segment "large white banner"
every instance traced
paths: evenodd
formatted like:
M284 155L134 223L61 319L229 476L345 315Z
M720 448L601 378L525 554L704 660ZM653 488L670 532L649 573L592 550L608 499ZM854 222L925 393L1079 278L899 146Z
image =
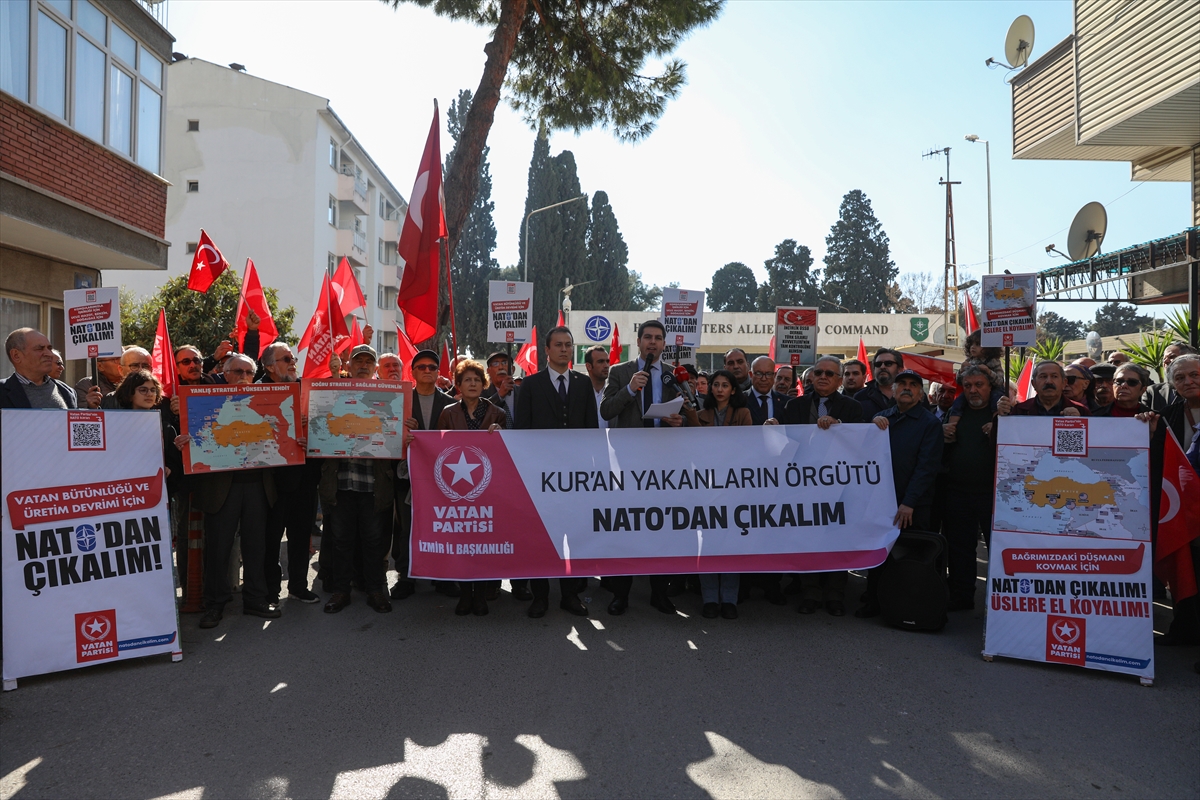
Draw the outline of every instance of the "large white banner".
M64 290L65 360L121 356L122 350L119 295L119 287Z
M1001 417L999 421L995 502L989 559L987 621L983 653L1139 675L1145 682L1154 678L1148 426L1138 420L1072 417Z
M524 344L530 340L532 323L533 282L489 281L488 320L488 342Z
M413 511L411 570L412 577L469 580L521 577L728 572L804 572L869 568L882 563L899 533L892 523L897 509L887 433L872 425L837 425L827 431L806 424L798 426L615 430L479 431L418 432L409 454Z
M5 409L0 412L3 510L3 675L7 689L16 678L161 653L181 655L159 413L147 411L65 411Z

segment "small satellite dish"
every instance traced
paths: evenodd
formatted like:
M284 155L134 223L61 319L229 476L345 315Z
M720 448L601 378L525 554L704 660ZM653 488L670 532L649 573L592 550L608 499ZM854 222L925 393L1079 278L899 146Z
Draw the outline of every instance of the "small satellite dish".
M1091 202L1082 207L1073 220L1068 233L1068 255L1073 262L1089 258L1099 253L1104 238L1107 225L1107 212L1100 202Z
M1006 36L1005 47L1005 55L1011 68L1017 68L1025 66L1030 56L1034 43L1034 25L1032 19L1026 15L1020 15L1011 25Z

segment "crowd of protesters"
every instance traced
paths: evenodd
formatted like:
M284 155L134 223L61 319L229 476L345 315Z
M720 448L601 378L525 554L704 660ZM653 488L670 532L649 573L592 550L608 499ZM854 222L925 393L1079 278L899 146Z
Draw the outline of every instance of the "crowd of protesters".
M990 542L997 418L1005 415L1131 417L1148 425L1151 445L1151 524L1156 534L1165 437L1172 432L1195 469L1200 470L1200 355L1179 341L1167 348L1162 383L1118 351L1103 364L1084 357L1068 364L1044 360L1032 368L1031 396L1019 402L994 349L982 348L977 333L968 338L954 384L927 384L897 350L879 349L868 364L826 355L804 371L735 349L726 352L722 368L707 374L688 367L690 393L664 371L665 330L654 320L641 324L632 361L610 365L606 348L588 349L582 371L572 368L574 345L569 329L557 326L544 336L545 369L516 380L511 355L496 351L483 362L463 358L454 367L452 380L439 374L439 355L430 349L417 352L408 365L363 343L330 363L345 378L398 380L407 365L415 382L411 413L404 423L408 440L419 430L682 427L875 424L889 435L899 528L942 533L946 542L945 573L951 611L971 610L976 602L978 544ZM119 358L98 359L96 374L71 387L61 381L64 362L43 334L25 327L9 334L4 345L15 372L0 385L0 408L157 410L160 414L180 574L186 573L188 509L204 513L203 615L200 627L218 626L236 588L229 565L235 541L240 542L242 611L265 618L279 617L282 594L306 604L322 601L309 582L312 532L322 530L317 581L328 596L323 611L337 614L361 591L370 607L383 614L418 590L408 570L412 513L407 462L376 459L314 459L295 466L183 475L181 453L191 442L179 426L179 397L164 398L147 349L129 346ZM649 576L652 608L674 614L673 598L692 590L700 594L702 617L736 619L738 605L757 588L776 606L799 594L799 613L845 615L847 572L794 575L747 575ZM285 342L269 343L258 359L236 351L230 338L207 357L193 344L175 348L175 364L180 385L297 382L297 358ZM437 582L433 590L458 599L455 614L482 616L501 595L500 582ZM1159 644L1200 645L1200 608L1194 596L1175 599L1172 625ZM550 581L511 580L511 598L529 603L528 616L539 619L549 611ZM560 610L581 617L590 612L580 599L586 578L560 579ZM600 582L612 595L608 614L626 613L633 577L612 575ZM678 413L655 420L642 415L652 404L670 401L681 392L695 398ZM872 570L855 616L867 619L881 614ZM243 345L250 354L260 351L254 315ZM287 533L286 588L279 549ZM389 554L398 579L388 588Z

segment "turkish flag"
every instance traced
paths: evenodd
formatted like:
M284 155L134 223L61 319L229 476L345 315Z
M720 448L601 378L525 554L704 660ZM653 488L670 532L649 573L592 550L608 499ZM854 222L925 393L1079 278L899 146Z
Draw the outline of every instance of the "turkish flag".
M347 258L343 257L331 281L331 285L339 307L343 316L349 316L360 310L366 311L366 300L361 290L360 286Z
M343 316L338 311L328 275L326 273L318 298L316 309L298 345L299 350L307 350L303 375L307 378L327 378L333 376L329 363L336 349L349 335Z
M418 351L406 334L401 326L397 323L398 353L402 363L402 381L413 381L412 362Z
M1016 388L1016 396L1017 402L1022 402L1028 399L1032 396L1031 387L1032 374L1035 360L1031 355L1027 360L1018 378Z
M204 230L201 229L200 239L195 252L189 276L188 289L200 292L206 292L221 273L231 266Z
M979 330L980 326L976 314L975 310L969 296L964 291L964 301L966 309L966 333L969 335Z
M251 259L247 258L241 293L238 300L235 331L239 352L244 352L245 337L249 329L249 312L253 311L259 318L259 353L249 354L257 360L267 347L278 338L278 330L275 324L255 267Z
M871 362L868 357L864 342L860 336L856 359L864 364L865 378L866 381L873 380L873 376Z
M1198 590L1190 543L1200 536L1200 478L1186 457L1172 430L1168 429L1164 445L1162 491L1154 568L1155 573L1170 586L1173 600L1177 603L1183 599L1197 594ZM1158 425L1164 425L1165 421L1160 419Z
M362 332L359 326L357 317L353 317L349 331L349 335L346 341L338 347L339 354L348 352L358 345L364 343Z
M914 371L924 379L946 385L956 386L957 372L952 361L911 353L904 353L904 369Z
M440 266L438 241L447 235L442 198L439 115L435 103L435 111L398 243L399 273L398 307L403 314L405 327L412 341L421 342L434 336L437 329Z
M613 332L613 336L611 342L609 356L610 365L614 366L620 362L622 353L619 336L619 327L614 323Z
M160 314L155 335L151 359L151 372L159 381L162 386L164 397L171 398L175 393L178 383L174 353L170 338L165 315L165 309L160 308Z
M515 359L516 365L522 369L526 375L532 374L538 371L538 355L537 332L536 325L532 327L530 341L521 347Z
M439 376L447 379L453 381L454 368L457 362L457 357L452 358L449 349L449 339L443 341L443 347L439 364Z
M769 344L769 349L768 356L774 363L776 359L776 340L775 335L772 335Z

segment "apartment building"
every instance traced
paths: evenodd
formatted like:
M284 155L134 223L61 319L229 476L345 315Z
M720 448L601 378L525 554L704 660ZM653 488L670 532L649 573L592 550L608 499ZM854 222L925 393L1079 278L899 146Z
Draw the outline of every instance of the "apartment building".
M252 258L263 284L278 290L280 305L295 307L297 336L312 314L324 274L331 274L343 256L349 259L369 304L365 320L376 329L374 345L381 350L395 350L397 238L406 208L404 199L325 98L248 74L237 65L225 66L195 58L182 58L168 67L171 86L165 117L163 176L167 179L166 237L174 243L165 273L125 272L118 279L140 295L150 294L168 279L188 272L202 227L213 239L239 275L247 257Z
M63 290L115 284L114 274L151 274L167 267L169 242L164 234L168 187L162 176L163 129L173 37L161 23L162 11L131 0L0 0L0 337L19 327L39 328L61 351L64 337ZM72 381L83 375L84 363L69 364L66 377ZM13 372L6 353L0 353L0 376Z

